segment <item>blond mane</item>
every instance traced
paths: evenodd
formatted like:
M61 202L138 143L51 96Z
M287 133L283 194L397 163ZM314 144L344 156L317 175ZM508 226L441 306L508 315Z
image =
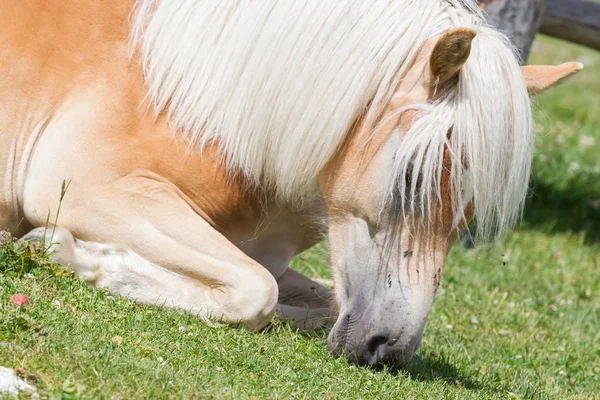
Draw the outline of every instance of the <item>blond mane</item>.
M313 188L318 174L336 151L360 115L367 114L367 123L379 118L420 47L427 39L456 27L469 27L478 31L471 56L461 75L458 88L436 104L418 105L424 112L398 149L385 200L387 205L408 192L410 199L402 199L402 214L423 211L434 197L440 195L441 168L445 145L451 148L456 162L452 162L451 187L458 222L466 201L473 198L479 234L487 236L502 232L518 218L526 192L531 161L531 115L528 98L515 55L506 38L485 25L475 3L470 0L382 0L344 1L300 0L291 2L276 0L248 1L188 0L138 0L132 16L132 50L140 51L150 101L157 113L166 112L174 129L188 139L190 146L201 147L212 141L218 142L229 165L247 176L252 182L275 191L281 200L295 201ZM419 187L397 178L407 175L409 163L422 183ZM445 135L451 127L453 132L449 141Z

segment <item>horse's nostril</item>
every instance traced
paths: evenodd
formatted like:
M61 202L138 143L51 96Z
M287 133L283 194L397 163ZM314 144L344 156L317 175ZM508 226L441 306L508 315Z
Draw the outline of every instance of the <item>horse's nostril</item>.
M372 355L376 355L380 346L381 346L388 343L389 339L388 337L380 335L377 335L368 340L367 347L368 352Z

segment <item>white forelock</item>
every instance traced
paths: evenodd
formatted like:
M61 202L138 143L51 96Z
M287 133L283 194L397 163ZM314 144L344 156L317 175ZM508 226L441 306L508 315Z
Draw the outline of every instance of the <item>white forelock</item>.
M482 233L509 226L519 214L526 191L531 159L531 115L528 98L516 59L505 38L484 25L473 0L294 0L229 1L213 0L138 0L133 14L132 49L140 51L150 99L156 112L166 112L174 129L199 148L212 141L217 142L229 166L243 173L255 184L274 190L280 199L296 201L313 188L318 174L339 147L359 116L367 114L367 126L379 118L420 47L429 38L455 27L472 27L479 32L457 89L438 104L423 106L423 118L415 124L398 149L386 199L391 201L410 161L415 166L414 173L421 173L420 199L431 199L439 195L441 170L444 147L449 145L457 160L465 160L469 168L464 170L462 162L452 162L452 183L454 208L458 213L472 192L479 229ZM448 143L445 135L452 126L453 133ZM411 200L408 213L419 204Z
M450 195L455 227L465 220L465 208L471 202L477 226L477 236L484 240L502 235L520 219L528 188L533 149L533 127L529 96L514 50L506 37L475 19L469 18L458 18L462 26L475 29L478 33L472 43L471 55L461 70L457 86L435 104L409 106L404 109L418 108L420 116L407 132L394 132L403 136L395 155L387 186L388 190L382 209L394 203L398 215L394 220L400 220L412 215L431 216L430 206L435 202L442 202L442 173L444 168L449 168ZM447 148L450 155L450 165L444 165L444 153ZM421 220L427 223L428 217Z

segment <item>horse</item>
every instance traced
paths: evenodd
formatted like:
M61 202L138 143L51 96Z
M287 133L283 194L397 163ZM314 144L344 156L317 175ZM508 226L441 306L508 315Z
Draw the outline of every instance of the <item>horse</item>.
M419 346L447 256L459 232L475 221L479 238L492 240L510 229L520 217L528 186L534 136L529 95L541 92L583 68L579 62L521 67L508 38L488 25L472 0L319 1L106 0L0 0L0 146L0 228L50 250L52 260L68 267L92 285L146 304L177 308L201 317L260 332L276 314L300 329L329 328L327 343L332 353L362 365L395 364L406 367ZM291 258L328 237L335 290L328 288L289 268Z

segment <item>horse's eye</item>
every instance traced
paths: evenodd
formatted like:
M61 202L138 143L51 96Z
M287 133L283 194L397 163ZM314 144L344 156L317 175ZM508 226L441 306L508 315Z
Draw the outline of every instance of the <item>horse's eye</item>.
M398 176L396 182L394 189L394 194L393 198L394 200L391 206L393 210L399 211L405 211L412 210L419 201L419 195L422 182L422 177L421 173L418 173L415 191L415 197L412 197L412 188L414 176L414 164L411 160L407 167L404 176Z
M412 180L414 168L414 163L411 161L408 166L406 172L404 179L405 181L405 187L408 192L412 186Z
M409 197L412 191L413 179L415 171L414 170L414 163L411 161L408 166L404 178L405 183L406 197ZM418 172L416 185L415 192L419 194L422 183L422 175L420 171Z

